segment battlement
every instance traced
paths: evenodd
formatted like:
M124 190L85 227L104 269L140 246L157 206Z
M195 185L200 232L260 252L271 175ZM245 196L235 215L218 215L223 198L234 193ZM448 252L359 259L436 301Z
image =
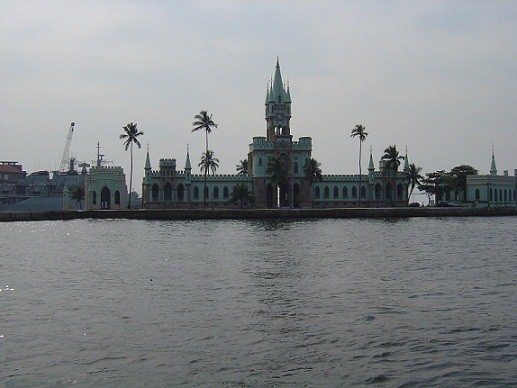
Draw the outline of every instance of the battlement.
M236 181L251 181L254 179L250 176L244 176L233 174L218 174L214 175L207 175L207 181L212 181L224 179L224 180L228 180L228 179ZM193 174L192 177L194 179L204 179L204 175L202 174Z
M111 171L118 171L123 172L123 168L119 166L104 166L96 167L97 166L90 168L90 172L94 172Z
M176 167L176 159L172 158L162 158L161 160L160 158L159 164L160 168L163 167Z

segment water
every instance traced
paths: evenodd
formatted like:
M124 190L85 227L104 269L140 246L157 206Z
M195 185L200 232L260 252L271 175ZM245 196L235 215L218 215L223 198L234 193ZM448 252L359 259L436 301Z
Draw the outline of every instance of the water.
M316 220L281 222L241 221L144 221L130 220L0 223L1 240L0 279L0 385L13 386L69 385L150 386L345 386L358 385L395 386L503 386L517 383L517 217L494 218L409 219L394 221L372 220Z

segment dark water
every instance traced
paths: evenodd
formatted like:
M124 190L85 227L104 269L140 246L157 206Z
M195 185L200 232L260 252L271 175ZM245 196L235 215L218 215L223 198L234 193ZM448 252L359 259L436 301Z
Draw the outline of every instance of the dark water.
M225 221L166 222L160 221L89 221L0 223L0 386L102 385L117 386L319 386L504 386L517 383L517 217L492 218L380 220L316 220L291 222Z

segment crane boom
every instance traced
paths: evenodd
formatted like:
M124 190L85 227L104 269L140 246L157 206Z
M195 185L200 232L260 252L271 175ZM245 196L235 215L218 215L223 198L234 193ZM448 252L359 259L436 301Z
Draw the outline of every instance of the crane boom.
M65 143L63 148L61 160L59 170L61 172L66 172L66 169L69 163L69 151L75 124L76 123L72 122L69 129Z

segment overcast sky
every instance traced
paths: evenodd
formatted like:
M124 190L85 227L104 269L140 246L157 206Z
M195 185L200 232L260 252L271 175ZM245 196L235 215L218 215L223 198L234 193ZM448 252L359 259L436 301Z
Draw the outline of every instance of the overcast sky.
M209 137L210 147L220 160L220 173L234 173L237 162L246 157L252 136L265 136L264 104L266 89L278 56L284 81L289 81L292 100L291 130L295 139L304 136L313 137L313 157L321 162L324 174L353 174L358 172L358 140L350 138L351 129L361 122L369 134L363 146L363 168L367 167L370 145L376 164L387 146L394 143L403 155L407 145L409 160L427 172L468 164L487 174L493 145L499 171L517 169L517 1L98 1L0 1L0 160L16 160L28 171L58 168L70 121L76 123L70 151L79 161L95 160L97 140L105 157L129 172L129 152L125 152L119 137L125 124L135 122L143 133L141 150L135 150L135 181L138 190L149 143L152 166L157 167L159 158L176 158L182 170L188 143L193 166L197 163L204 148L204 133L191 133L193 116L206 109L220 126Z

